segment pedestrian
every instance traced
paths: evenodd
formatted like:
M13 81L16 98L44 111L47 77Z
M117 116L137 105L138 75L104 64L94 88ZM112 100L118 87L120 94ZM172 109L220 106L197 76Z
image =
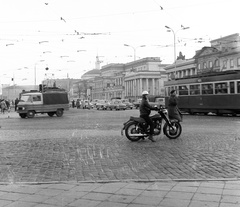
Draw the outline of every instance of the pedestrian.
M178 107L178 97L176 91L177 90L172 90L170 93L170 95L168 103L168 111L169 119L175 119L179 121L180 123L182 120L182 114Z
M17 104L19 103L19 99L17 97L15 100L15 105L14 103L15 107L15 111L17 111Z
M77 109L81 108L80 107L80 101L81 100L77 99L76 104Z
M72 100L72 108L76 107L75 106L75 102L76 101Z
M83 109L85 109L85 103L83 99L81 103Z
M10 101L6 100L5 101L7 110L11 109L10 108Z
M0 104L1 106L1 113L4 114L5 112L6 109L7 111L7 106L5 100L3 99Z
M148 139L149 139L153 142L157 141L153 138L154 130L154 126L152 121L149 116L151 112L151 110L155 110L155 107L153 107L149 104L148 97L149 94L148 91L143 91L142 94L142 98L139 108L140 113L140 117L144 119L148 125L149 127L150 125L150 131Z

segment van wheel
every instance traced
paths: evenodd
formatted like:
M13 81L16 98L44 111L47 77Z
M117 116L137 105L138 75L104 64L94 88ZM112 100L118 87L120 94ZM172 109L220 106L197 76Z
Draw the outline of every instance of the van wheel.
M27 117L30 118L34 118L35 114L35 112L33 111L28 111L27 113Z
M53 115L54 117L55 112L48 112L48 116L52 117Z
M63 114L63 110L61 109L57 109L56 113L57 117L61 117Z

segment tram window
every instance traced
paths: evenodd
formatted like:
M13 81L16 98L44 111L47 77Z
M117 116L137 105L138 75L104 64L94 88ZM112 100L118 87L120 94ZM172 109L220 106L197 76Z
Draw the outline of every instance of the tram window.
M196 95L200 94L200 85L198 84L196 85L190 85L190 95Z
M227 83L225 82L223 83L215 83L215 94L224 94L228 93L227 88Z
M238 81L237 84L237 93L240 93L240 81Z
M213 84L202 84L202 94L213 94Z
M235 87L234 82L230 82L230 94L234 94L235 92Z
M188 95L188 87L185 85L181 86L179 86L178 91L179 91L179 95Z

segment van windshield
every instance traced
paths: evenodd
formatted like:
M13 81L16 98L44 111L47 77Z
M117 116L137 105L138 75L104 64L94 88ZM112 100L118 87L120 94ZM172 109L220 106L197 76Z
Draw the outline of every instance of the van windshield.
M22 102L29 102L30 100L30 95L22 95L19 101Z

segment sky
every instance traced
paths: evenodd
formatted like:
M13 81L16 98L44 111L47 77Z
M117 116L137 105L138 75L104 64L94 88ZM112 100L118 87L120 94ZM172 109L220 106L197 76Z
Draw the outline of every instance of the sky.
M44 78L80 78L86 72L95 68L96 56L99 56L102 66L112 63L127 63L134 60L134 50L137 59L148 57L160 57L163 64L171 64L174 60L174 33L176 38L176 55L181 51L187 60L193 57L196 51L205 46L210 46L210 41L225 36L240 32L240 23L238 25L240 0L230 0L226 1L220 0L127 0L47 0L0 0L0 84L6 84L29 85L40 84ZM165 26L172 28L169 32ZM183 31L182 27L190 27Z

